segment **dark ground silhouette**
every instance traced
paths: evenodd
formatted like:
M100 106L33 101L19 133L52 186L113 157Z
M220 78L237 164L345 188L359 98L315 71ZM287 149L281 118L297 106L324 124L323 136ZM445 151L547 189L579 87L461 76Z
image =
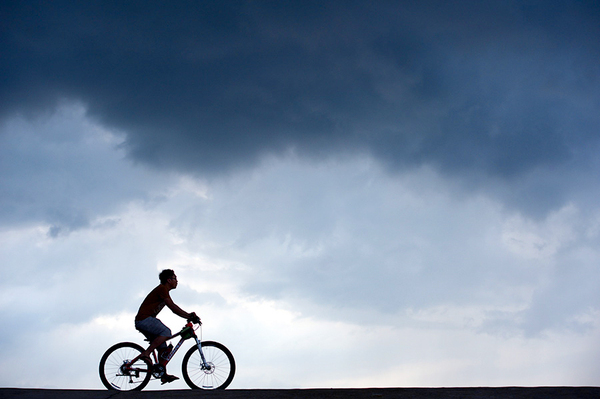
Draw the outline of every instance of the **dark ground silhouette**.
M390 399L589 399L600 399L600 387L482 387L478 388L384 388L362 389L272 389L209 391L187 390L165 390L134 392L122 392L103 390L57 390L35 389L16 389L8 388L0 389L0 399L117 399L121 398L132 399L185 399L190 398L217 399Z

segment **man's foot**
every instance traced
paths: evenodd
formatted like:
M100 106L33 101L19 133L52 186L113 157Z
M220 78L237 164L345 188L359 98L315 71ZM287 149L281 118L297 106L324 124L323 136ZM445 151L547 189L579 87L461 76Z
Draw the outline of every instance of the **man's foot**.
M167 383L169 383L179 379L177 376L165 374L162 378L161 376L161 381L163 385Z

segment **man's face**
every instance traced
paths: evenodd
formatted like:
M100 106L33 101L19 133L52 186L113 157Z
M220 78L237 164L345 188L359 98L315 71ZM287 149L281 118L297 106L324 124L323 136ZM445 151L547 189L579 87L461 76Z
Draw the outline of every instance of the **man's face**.
M178 283L176 274L175 276L174 274L172 277L167 280L167 283L170 289L174 289L176 288Z

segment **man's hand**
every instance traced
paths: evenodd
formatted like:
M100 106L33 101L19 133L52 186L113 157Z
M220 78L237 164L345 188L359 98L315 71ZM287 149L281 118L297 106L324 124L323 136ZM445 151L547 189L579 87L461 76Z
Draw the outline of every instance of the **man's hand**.
M194 323L199 324L201 323L200 318L194 313L196 312L193 312L189 314L187 318L188 320Z

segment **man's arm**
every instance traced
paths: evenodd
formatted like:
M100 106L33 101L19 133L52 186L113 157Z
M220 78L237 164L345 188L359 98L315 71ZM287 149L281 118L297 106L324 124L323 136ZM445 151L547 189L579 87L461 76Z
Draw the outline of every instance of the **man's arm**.
M173 302L171 298L169 297L168 297L164 299L166 306L174 313L179 316L183 318L189 319L192 318L192 313L190 313L186 312Z

